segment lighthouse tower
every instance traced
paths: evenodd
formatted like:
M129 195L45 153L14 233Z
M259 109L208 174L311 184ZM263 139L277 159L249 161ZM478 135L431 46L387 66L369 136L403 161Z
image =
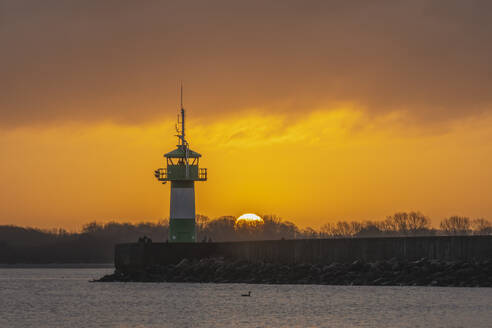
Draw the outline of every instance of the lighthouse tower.
M169 236L169 242L196 242L195 221L195 202L194 181L207 181L207 168L199 168L199 162L200 154L190 149L187 141L185 138L185 112L182 102L182 87L181 89L181 107L176 128L179 142L176 149L165 154L167 167L158 169L154 171L156 179L164 184L169 180L171 184Z

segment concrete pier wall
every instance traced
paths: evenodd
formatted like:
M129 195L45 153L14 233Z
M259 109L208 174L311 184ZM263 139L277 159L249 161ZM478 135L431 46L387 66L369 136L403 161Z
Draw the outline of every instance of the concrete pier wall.
M150 265L167 264L175 264L185 258L196 259L214 257L222 257L237 260L245 260L249 262L291 263L299 263L316 264L314 263L352 262L358 259L369 261L387 260L394 258L409 260L424 258L451 260L492 259L492 236L433 236L429 237L393 237L371 238L320 239L234 242L204 243L152 243L148 244L140 243L120 244L115 246L115 267L120 270L138 270Z

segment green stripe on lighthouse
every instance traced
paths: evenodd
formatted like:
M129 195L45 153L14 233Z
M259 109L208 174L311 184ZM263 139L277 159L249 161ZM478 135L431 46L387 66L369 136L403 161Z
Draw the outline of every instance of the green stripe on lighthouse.
M169 234L169 242L196 242L195 219L170 219Z

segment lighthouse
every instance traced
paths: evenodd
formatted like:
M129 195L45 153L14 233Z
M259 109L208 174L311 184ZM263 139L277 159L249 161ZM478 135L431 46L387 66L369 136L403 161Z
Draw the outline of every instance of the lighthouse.
M195 200L194 181L207 181L207 168L199 168L199 161L201 154L191 150L185 136L185 110L183 107L182 86L181 89L181 104L176 127L178 142L177 148L165 154L166 168L160 168L154 171L155 178L164 184L170 180L171 186L170 205L169 242L191 243L196 241L195 220Z

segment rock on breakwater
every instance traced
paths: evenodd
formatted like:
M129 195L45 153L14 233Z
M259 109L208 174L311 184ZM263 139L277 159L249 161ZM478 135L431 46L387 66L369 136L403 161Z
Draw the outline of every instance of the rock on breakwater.
M386 261L366 262L358 260L348 264L342 263L332 263L327 265L309 264L293 264L251 263L244 261L229 261L222 258L209 258L198 260L183 259L177 265L157 265L148 267L143 270L126 272L117 270L112 274L103 277L96 281L103 282L119 281L124 282L189 282L212 283L245 283L268 284L311 284L344 285L418 286L492 287L492 261L450 261L421 259L416 261L409 261L393 259Z

